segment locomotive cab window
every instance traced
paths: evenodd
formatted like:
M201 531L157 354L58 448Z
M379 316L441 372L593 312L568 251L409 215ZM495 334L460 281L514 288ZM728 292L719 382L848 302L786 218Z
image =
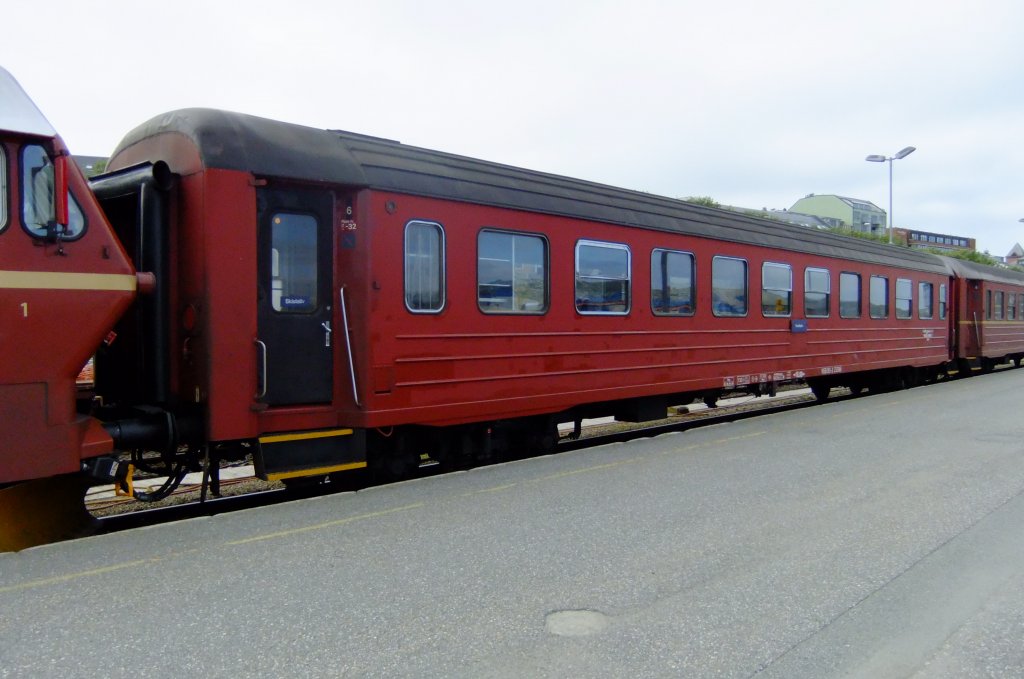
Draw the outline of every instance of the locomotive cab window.
M587 241L579 241L576 247L575 302L576 310L582 314L628 314L630 307L630 276L631 264L629 248L625 245Z
M652 251L651 264L651 305L654 315L673 315L690 316L694 314L695 304L695 277L694 256L690 253L660 249L656 249Z
M539 236L488 230L482 230L478 237L478 307L486 313L541 314L548 309L547 241Z
M921 319L933 319L933 284L926 282L919 282L918 293L918 317Z
M790 316L792 297L792 269L790 265L765 262L762 267L762 312L764 316Z
M897 278L896 282L895 297L895 314L897 319L910 319L912 315L913 304L912 293L913 288L911 280L907 279Z
M0 144L0 232L3 232L7 225L8 221L8 194L7 171L6 153L4 147Z
M55 233L54 190L54 166L44 148L38 145L27 145L22 152L21 186L23 225L30 234L41 239L58 235L63 240L72 240L81 236L85 229L85 219L80 207L72 194L68 191L68 223L65 230Z
M406 224L404 252L404 270L405 302L408 310L415 313L435 313L441 311L445 303L444 292L444 234L441 225L433 222L413 221Z
M889 312L889 298L888 285L889 281L887 277L879 276L872 276L870 280L869 303L870 317L874 319L883 319L888 318Z
M843 272L840 276L840 317L850 319L862 317L862 305L861 276L855 273Z
M805 316L809 318L827 318L830 314L830 272L824 269L806 268L805 273L804 296Z
M315 218L307 214L276 213L271 219L271 300L273 311L283 313L308 313L317 309L317 222Z
M747 261L740 259L721 256L715 256L712 262L712 309L715 316L727 317L747 316Z

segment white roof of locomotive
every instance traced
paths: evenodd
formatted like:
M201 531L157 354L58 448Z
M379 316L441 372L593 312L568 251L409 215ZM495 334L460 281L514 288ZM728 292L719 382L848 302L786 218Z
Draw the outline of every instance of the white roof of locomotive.
M57 134L53 127L9 72L0 66L0 130L51 137Z

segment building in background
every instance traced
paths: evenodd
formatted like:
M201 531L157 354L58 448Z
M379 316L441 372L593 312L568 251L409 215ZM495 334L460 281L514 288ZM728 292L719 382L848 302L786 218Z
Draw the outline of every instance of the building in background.
M830 194L824 195L810 194L793 204L788 214L801 214L812 215L823 220L830 226L838 226L862 232L885 235L888 226L886 212L869 201ZM931 248L950 251L959 250L976 250L976 239L950 234L943 234L912 229L894 228L893 233L893 240L897 243L916 248ZM787 213L772 211L772 217ZM786 219L792 223L800 223L791 219Z
M1022 260L1024 260L1024 248L1018 243L1015 244L1011 250L1002 260L1009 266L1022 266Z
M795 202L790 209L791 212L813 215L826 220L833 226L849 228L856 231L881 234L885 232L887 225L886 212L869 201L830 194L820 195L810 194Z
M947 234L943 234L905 229L895 229L895 237L898 242L905 242L909 247L918 248L928 248L953 251L958 250L969 250L974 251L976 247L976 239Z

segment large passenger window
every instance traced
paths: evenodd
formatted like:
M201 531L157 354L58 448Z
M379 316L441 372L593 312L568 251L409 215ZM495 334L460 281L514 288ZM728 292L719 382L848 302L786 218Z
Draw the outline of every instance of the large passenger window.
M946 318L947 310L947 288L946 284L940 284L939 287L938 301L939 311L939 318L944 320Z
M1016 320L1017 316L1016 314L1017 308L1017 295L1013 293L1007 293L1006 316L1007 320Z
M895 294L896 302L895 308L896 318L901 319L908 319L912 318L913 303L912 296L912 281L908 279L897 278Z
M695 271L693 255L689 253L659 249L652 251L651 264L651 304L653 313L657 315L693 315L695 307Z
M918 315L920 319L933 319L933 284L926 282L919 282L918 303Z
M805 316L809 318L824 318L830 316L830 272L824 269L806 268L805 273L804 292Z
M993 316L995 320L1003 320L1004 294L1002 291L996 291L994 295Z
M22 152L21 192L22 196L23 223L26 230L34 236L42 238L58 235L64 240L71 240L81 236L85 228L85 220L80 207L69 191L68 196L68 224L66 230L58 234L50 233L49 228L55 219L54 208L54 167L44 148L37 145L27 145Z
M862 315L862 304L861 279L860 275L855 273L843 272L840 276L840 316L843 318L860 318Z
M405 226L404 264L405 304L410 311L418 313L429 313L438 312L443 308L445 300L444 291L444 235L441 225L433 222L413 221Z
M313 216L302 214L278 213L273 216L271 234L271 299L273 311L285 313L307 313L317 309L317 222Z
M747 315L747 262L741 259L719 256L715 256L712 262L712 308L714 315L724 317L743 316Z
M870 317L874 319L883 319L888 318L889 310L888 278L881 276L872 276L870 280L869 303Z
M765 262L762 267L762 313L766 316L787 316L791 315L792 291L792 269L790 265Z
M630 296L631 264L629 247L620 244L580 241L576 248L575 300L576 310L582 314L625 314L629 312L631 301Z
M547 311L547 243L543 237L483 229L478 236L478 307L485 313L538 314Z

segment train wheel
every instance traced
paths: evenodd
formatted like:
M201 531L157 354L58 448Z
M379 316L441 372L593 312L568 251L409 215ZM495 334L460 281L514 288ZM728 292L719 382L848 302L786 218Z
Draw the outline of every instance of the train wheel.
M812 393L819 403L827 400L830 394L831 388L829 385L817 382L810 385Z
M76 475L66 475L17 484L0 490L0 552L19 550L34 546L87 535L96 530L96 521L85 509L84 498L88 486L82 478Z

